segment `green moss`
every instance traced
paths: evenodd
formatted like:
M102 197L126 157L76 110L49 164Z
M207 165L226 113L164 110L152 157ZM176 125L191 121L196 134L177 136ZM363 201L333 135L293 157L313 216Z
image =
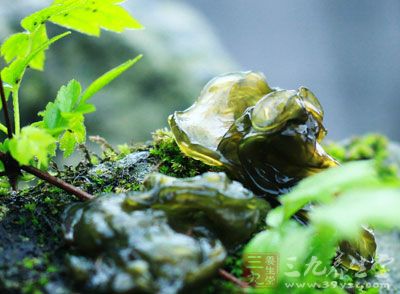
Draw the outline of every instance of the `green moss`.
M4 205L0 205L0 221L4 220L3 219L7 214L9 210L9 208L8 207Z
M27 257L22 260L22 264L25 268L29 269L33 269L36 266L41 264L41 260L39 258L33 257Z
M2 196L0 203L0 220L13 225L16 230L11 232L19 235L11 241L26 249L33 248L33 252L26 253L22 262L12 267L7 274L0 266L0 289L21 289L25 293L41 293L49 282L59 281L63 279L64 259L58 260L54 256L63 256L67 253L63 247L62 235L59 219L66 205L78 200L57 188L38 180L38 185L20 191L18 196L12 196L8 193ZM197 161L187 157L181 153L170 132L164 129L154 132L154 141L147 145L129 146L125 145L118 147L118 151L106 151L101 158L93 156L91 162L95 158L97 162L108 165L111 169L107 171L100 169L96 170L93 177L88 177L89 172L94 166L87 162L83 162L75 167L67 167L62 171L58 171L58 176L68 182L96 195L103 192L120 192L141 190L141 182L130 180L135 177L128 169L125 174L123 169L116 167L115 162L123 158L132 151L149 151L148 166L165 174L177 177L188 177L200 174L212 170L217 170ZM337 159L342 162L357 159L378 158L385 155L388 142L385 137L378 135L368 135L363 137L355 138L342 144L333 143L326 146L327 150ZM239 293L243 291L230 282L216 276L210 283L203 293ZM230 253L224 264L224 269L239 279L243 277L241 254L241 250ZM13 254L12 248L2 248L0 243L0 247L4 256ZM107 172L111 172L111 177L107 179ZM13 272L17 272L18 276L12 276ZM55 252L57 248L61 248L60 252Z
M379 134L368 134L366 135L352 138L342 142L331 142L324 146L325 150L333 157L341 163L344 163L349 161L375 159L377 163L379 172L381 177L392 178L397 178L399 174L399 170L398 165L390 160L389 147L389 141L387 137Z
M347 141L341 143L339 142L333 142L329 143L324 146L325 150L333 157L340 162L344 162L356 160L371 159L379 159L383 158L387 156L388 139L384 136L379 134L368 134L363 136L358 137L354 137Z
M190 177L198 175L208 171L219 171L219 169L215 167L211 167L201 162L188 157L183 154L176 143L171 132L166 129L159 129L153 133L153 144L150 150L150 154L159 161L158 170L159 172L170 176L179 177Z
M36 208L36 203L32 202L33 203L26 203L24 206L25 209L31 212L34 212Z

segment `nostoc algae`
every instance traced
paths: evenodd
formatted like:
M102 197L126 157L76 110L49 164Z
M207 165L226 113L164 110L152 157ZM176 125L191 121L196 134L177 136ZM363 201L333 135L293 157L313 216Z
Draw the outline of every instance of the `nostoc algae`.
M300 180L323 169L337 165L336 161L324 151L320 144L326 133L325 129L322 123L324 113L319 101L311 91L306 88L302 87L297 90L270 89L262 74L251 72L239 72L216 77L207 84L194 104L185 111L177 112L170 116L169 123L177 143L183 152L187 155L211 165L224 167L231 177L240 181L258 195L276 196L285 193Z
M286 193L303 178L319 172L327 168L338 166L338 162L325 152L320 143L327 133L323 123L324 111L316 96L308 89L304 87L294 90L285 90L270 87L261 73L251 72L237 72L216 77L206 85L195 103L186 110L176 112L169 117L169 123L176 141L183 153L207 164L224 168L231 177L239 181L257 195L266 198L273 205L279 205L278 196ZM344 253L342 265L355 270L369 269L373 263L376 247L374 234L365 228L363 235L357 242L343 242L340 247Z
M150 175L144 183L145 190L141 192L133 192L125 194L111 194L99 197L92 201L73 205L67 210L64 230L66 239L70 241L74 252L68 257L68 264L74 279L81 282L87 290L105 293L175 293L197 286L206 279L213 276L222 265L226 255L226 250L248 240L257 228L258 224L264 219L269 207L265 200L256 198L253 193L243 187L240 183L229 180L224 173L206 173L201 176L183 179L178 179L159 174Z
M91 202L73 205L66 213L65 235L75 249L68 259L70 272L87 290L106 293L178 293L197 286L213 275L223 263L228 251L247 241L256 230L271 207L266 200L276 206L280 195L286 193L301 179L330 167L334 167L339 164L326 153L320 144L326 133L323 123L323 110L318 100L311 91L303 87L296 90L285 90L269 87L262 74L251 72L238 72L217 77L206 85L197 101L189 109L171 114L169 121L175 140L184 154L212 166L219 166L228 173L208 173L190 178L179 179L160 174L150 174L143 184L143 191L101 196ZM351 269L369 268L373 263L376 246L373 234L365 229L363 236L356 242L343 241L340 246L343 253L342 265Z

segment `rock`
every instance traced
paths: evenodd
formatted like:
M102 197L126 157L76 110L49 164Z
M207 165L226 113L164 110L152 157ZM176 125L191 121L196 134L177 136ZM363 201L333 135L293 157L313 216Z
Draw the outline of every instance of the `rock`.
M132 153L121 159L114 162L106 162L98 165L94 167L88 171L88 179L93 182L103 186L113 185L111 184L123 181L125 183L140 183L144 180L145 176L151 172L155 170L155 164L153 159L149 159L149 154L150 155L148 151L143 151Z
M379 293L389 294L400 293L400 231L394 231L387 233L377 233L378 250L377 254L377 258L379 263L386 268L387 272L383 273L376 273L378 274L367 281L373 284L374 283L378 283L381 285Z
M0 293L40 293L71 293L75 291L70 279L66 277L65 257L70 249L65 244L61 227L64 209L72 204L78 202L76 198L50 185L43 183L24 188L18 194L0 188ZM145 175L152 170L157 162L154 158L150 158L148 151L134 152L115 162L107 161L96 167L91 168L83 162L76 167L67 168L58 175L66 181L94 194L98 194L105 191L124 190L131 190L140 186ZM102 175L93 171L103 171Z

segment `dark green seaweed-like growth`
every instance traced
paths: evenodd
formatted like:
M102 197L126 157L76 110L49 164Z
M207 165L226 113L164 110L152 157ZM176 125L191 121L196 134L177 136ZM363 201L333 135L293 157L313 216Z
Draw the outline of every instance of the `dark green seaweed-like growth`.
M251 234L256 231L258 225L264 218L270 207L266 201L255 197L253 193L246 189L239 183L231 180L223 173L208 173L191 178L179 179L159 174L151 174L144 183L149 192L127 197L126 202L131 208L148 207L166 212L172 225L177 229L184 232L190 231L194 234L204 234L219 238L226 247L232 247L240 244L250 238Z
M169 122L178 145L185 154L213 166L220 166L224 164L221 161L221 155L218 149L218 145L224 135L237 118L238 119L248 107L255 105L262 97L272 91L265 80L265 78L261 73L249 72L238 72L219 76L210 81L204 88L195 104L186 110L181 112L177 112L169 118Z
M277 196L289 192L292 187L301 180L309 176L338 165L337 161L327 154L320 144L326 133L323 123L323 109L315 95L308 88L301 87L297 90L270 89L261 74L246 72L226 75L215 78L205 88L195 104L185 111L174 113L169 119L171 129L180 148L187 155L211 165L223 166L232 177L238 180L258 195L265 195L274 205L275 201L268 196ZM349 268L369 267L373 264L376 246L374 236L368 230L364 230L364 235L356 242L342 242L341 247L345 254L342 264ZM308 216L306 211L302 211L297 214L307 224Z
M243 187L240 183L229 180L224 173L206 173L201 176L190 178L178 179L160 174L150 175L144 183L146 191L102 196L88 202L73 205L66 213L65 230L66 239L70 241L76 251L69 257L68 262L72 275L90 290L109 293L174 293L192 286L215 274L222 265L226 255L225 247L232 248L249 239L265 216L270 207L265 200L256 198L253 193Z
M66 231L66 238L70 240L76 249L75 253L71 254L68 259L68 265L75 281L80 282L88 290L103 293L175 293L185 287L189 287L213 275L222 264L226 255L225 249L218 240L208 240L204 238L197 238L174 231L170 226L164 212L149 209L141 210L132 210L124 205L126 198L124 194L100 197L90 202L72 207L67 218Z
M216 78L207 85L194 105L185 111L173 113L169 120L172 131L179 146L184 153L211 165L223 166L234 178L239 180L258 194L277 195L287 192L289 188L305 177L332 166L336 166L337 162L328 155L319 144L326 132L322 124L323 116L323 111L319 102L312 92L303 87L296 90L271 90L261 74L249 72L225 75Z

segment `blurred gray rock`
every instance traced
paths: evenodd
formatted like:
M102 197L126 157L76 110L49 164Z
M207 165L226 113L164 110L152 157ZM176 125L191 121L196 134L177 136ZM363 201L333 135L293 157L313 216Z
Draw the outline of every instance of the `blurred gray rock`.
M81 82L84 87L107 70L143 52L144 57L139 63L93 98L93 102L99 111L87 117L88 135L100 134L112 143L120 143L148 139L151 131L166 125L167 115L178 109L183 109L190 105L197 96L205 83L215 75L232 70L233 66L229 57L225 54L206 21L194 10L180 1L164 0L130 0L123 5L147 28L141 31L128 31L122 34L117 34L104 31L99 39L75 33L53 45L47 52L46 71L42 72L29 71L23 82L21 97L24 123L37 119L36 113L44 108L48 100L53 100L59 87L74 78ZM10 33L22 31L18 23L21 18L44 6L51 1L18 0L14 1L0 0L1 7L0 18L0 38L2 42ZM49 34L53 35L61 31L57 26L48 24Z

